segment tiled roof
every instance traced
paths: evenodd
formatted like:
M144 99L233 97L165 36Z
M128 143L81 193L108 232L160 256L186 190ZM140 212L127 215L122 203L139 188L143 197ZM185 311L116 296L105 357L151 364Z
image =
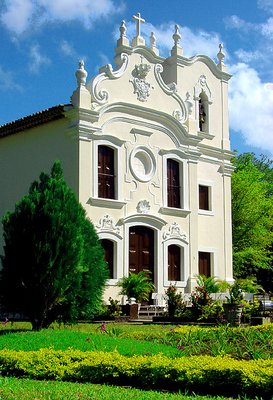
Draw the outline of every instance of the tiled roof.
M73 106L69 104L65 105L58 105L38 112L22 118L8 123L0 126L0 138L28 129L32 128L45 123L59 119L64 118L64 112Z

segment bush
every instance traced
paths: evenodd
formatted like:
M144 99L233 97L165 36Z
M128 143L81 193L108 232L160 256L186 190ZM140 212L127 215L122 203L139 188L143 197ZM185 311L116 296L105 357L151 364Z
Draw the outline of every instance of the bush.
M177 293L177 289L175 285L170 285L167 289L165 293L167 293L165 295L167 303L168 315L169 317L182 316L186 311L186 306L183 300L182 294L178 292Z
M99 383L107 383L137 386L146 388L188 390L196 393L211 394L239 395L262 396L268 398L273 395L273 360L243 361L233 360L227 357L218 357L202 356L184 357L177 359L171 359L162 355L125 357L116 352L109 353L99 352L83 352L70 349L66 351L55 351L51 349L42 349L36 352L32 351L28 352L7 350L0 350L0 368L3 375L11 375L19 377L30 377L36 379L49 379Z
M225 283L217 280L215 277L207 277L203 275L196 275L197 286L191 296L192 306L192 310L194 315L196 319L201 320L207 319L211 317L220 317L222 313L222 309L219 303L214 301L211 296L211 294L218 293L225 285Z
M124 277L119 280L118 285L121 289L119 294L127 296L128 300L131 298L135 298L137 303L144 301L148 301L151 293L155 290L155 286L151 281L148 274L141 270L138 274L130 273L128 277Z

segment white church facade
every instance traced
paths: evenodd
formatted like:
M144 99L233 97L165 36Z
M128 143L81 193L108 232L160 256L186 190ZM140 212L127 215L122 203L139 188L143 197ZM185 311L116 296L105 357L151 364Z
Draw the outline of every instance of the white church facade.
M117 297L119 289L116 285L119 279L130 272L149 271L158 293L164 293L169 284L175 284L183 293L190 293L195 285L195 275L201 273L232 282L231 184L231 172L228 115L228 83L230 76L226 71L222 49L220 44L217 64L205 55L199 55L189 58L184 57L180 41L179 26L175 27L173 37L174 43L169 58L161 57L156 46L156 38L152 32L148 46L141 35L140 28L144 21L138 13L135 17L136 23L136 35L131 44L127 38L125 22L120 25L120 34L115 51L115 69L110 64L101 68L98 75L86 84L87 73L83 61L76 72L77 88L72 95L70 104L56 106L0 127L0 179L1 183L0 210L1 218L27 192L31 182L37 178L42 170L48 172L56 159L61 160L66 181L73 189L95 227L105 249L110 275L105 292L105 300L110 296ZM3 243L1 230L0 249Z

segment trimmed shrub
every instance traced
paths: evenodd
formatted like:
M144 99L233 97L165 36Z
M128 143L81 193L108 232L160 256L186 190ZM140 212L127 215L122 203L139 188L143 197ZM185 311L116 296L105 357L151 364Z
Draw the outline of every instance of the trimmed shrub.
M240 361L225 357L196 356L172 359L162 355L125 357L116 352L109 353L99 352L82 352L77 350L57 351L50 349L42 349L36 352L32 351L28 352L7 350L0 351L0 367L2 374L20 377L28 377L36 379L49 379L99 383L124 384L146 388L186 390L204 394L244 395L253 396L261 396L269 399L273 394L273 360Z

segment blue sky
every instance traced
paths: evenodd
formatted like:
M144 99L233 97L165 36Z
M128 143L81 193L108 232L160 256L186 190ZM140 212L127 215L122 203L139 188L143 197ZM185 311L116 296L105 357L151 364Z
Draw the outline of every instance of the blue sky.
M0 125L58 104L69 103L71 94L76 87L75 72L80 58L84 59L89 79L97 73L100 66L113 62L114 50L121 20L125 19L127 27L127 36L131 39L135 34L135 24L132 20L132 16L139 12L147 22L142 26L142 35L148 40L151 31L155 32L160 53L163 57L168 56L173 43L172 37L175 23L179 24L182 38L180 43L184 49L184 55L206 54L216 61L219 43L224 43L225 61L233 77L230 82L230 121L232 150L245 151L253 151L258 155L263 153L273 158L273 0L239 0L233 1L205 0L134 0L0 0Z

